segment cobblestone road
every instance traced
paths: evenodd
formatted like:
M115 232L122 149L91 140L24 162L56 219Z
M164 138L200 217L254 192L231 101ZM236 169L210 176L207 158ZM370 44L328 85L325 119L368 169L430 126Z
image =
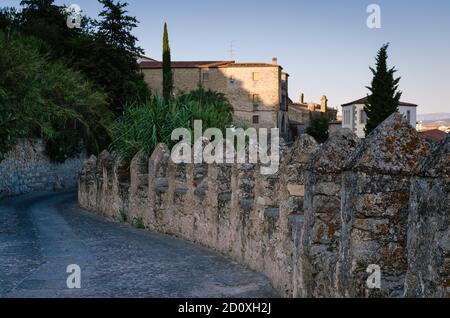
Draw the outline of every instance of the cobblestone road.
M197 297L272 297L276 295L266 278L239 265L218 254L174 238L135 229L123 224L117 224L92 215L77 208L75 193L62 193L58 194L36 194L0 200L0 297ZM78 264L81 268L81 289L68 289L66 283L68 276L66 269L69 264Z

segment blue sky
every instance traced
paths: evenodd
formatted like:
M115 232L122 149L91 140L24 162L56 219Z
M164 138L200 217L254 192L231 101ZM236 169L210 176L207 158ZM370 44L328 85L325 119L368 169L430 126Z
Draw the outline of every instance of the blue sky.
M160 59L163 22L168 22L173 60L230 60L230 47L233 42L233 59L243 62L270 62L273 56L277 56L279 62L290 75L290 96L294 101L302 91L308 101L313 100L318 102L323 94L327 95L331 105L336 106L365 96L372 76L367 66L373 65L376 52L383 43L391 42L389 65L395 65L401 78L400 88L403 92L402 100L419 104L419 113L450 112L450 0L369 0L308 0L167 0L163 1L129 0L129 12L141 22L135 33L148 56ZM369 15L366 11L367 6L374 3L381 7L382 29L369 29L365 23ZM58 5L76 3L90 16L96 16L101 8L95 0L57 0ZM17 6L21 0L0 0L0 6Z

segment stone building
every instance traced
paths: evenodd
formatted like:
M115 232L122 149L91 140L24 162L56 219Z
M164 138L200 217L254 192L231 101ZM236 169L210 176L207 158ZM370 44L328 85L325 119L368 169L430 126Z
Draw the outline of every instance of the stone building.
M223 93L230 101L234 109L235 122L239 125L244 123L259 128L270 128L279 127L281 136L286 136L288 129L287 104L288 98L288 75L278 63L276 58L273 58L272 63L237 63L233 61L184 61L172 62L172 67L175 92L186 92L196 89L200 85L206 89L210 89ZM149 86L158 93L162 94L162 62L158 61L142 60L139 65Z
M320 104L313 102L305 102L305 97L303 93L299 97L299 102L295 102L289 99L288 102L288 108L289 124L291 139L292 139L305 131L305 130L309 125L310 120L315 116L326 114L331 121L331 122L335 122L337 117L337 109L328 106L328 98L324 95L321 99Z

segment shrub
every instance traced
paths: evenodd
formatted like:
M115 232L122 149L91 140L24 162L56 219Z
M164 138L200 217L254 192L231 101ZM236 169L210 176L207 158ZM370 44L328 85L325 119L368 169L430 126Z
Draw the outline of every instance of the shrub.
M315 138L317 142L322 143L326 141L328 139L329 135L329 125L330 121L328 116L326 115L322 115L318 116L314 116L311 120L310 124L306 131L308 134Z
M202 120L204 130L210 127L220 128L223 131L232 124L232 107L223 94L199 89L198 90L172 98L169 102L164 102L159 96L153 95L145 104L135 105L131 105L125 110L124 115L113 124L111 131L113 141L110 148L124 160L129 163L133 157L138 151L143 150L146 156L150 156L158 143L164 143L171 147L176 143L171 140L172 131L177 128L185 128L193 130L194 120Z
M145 225L142 217L137 217L139 218L134 218L133 221L132 226L138 229L145 229Z
M80 141L83 140L85 144L98 149L105 145L103 138L108 135L106 129L112 119L111 114L106 107L106 95L102 92L95 90L90 82L78 72L68 68L63 61L49 62L46 54L47 48L43 43L35 38L21 35L17 33L6 34L0 31L0 157L6 153L14 144L17 138L24 137L42 137L46 140L48 145L47 152L52 160L60 162L71 156L80 149Z

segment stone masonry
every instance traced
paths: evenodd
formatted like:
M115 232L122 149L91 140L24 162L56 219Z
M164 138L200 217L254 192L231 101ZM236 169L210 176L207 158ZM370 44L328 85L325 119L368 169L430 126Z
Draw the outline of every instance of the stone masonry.
M302 135L291 148L281 147L280 170L276 175L262 176L258 165L248 164L219 165L197 164L176 165L172 163L168 147L160 144L149 159L138 152L128 169L106 152L87 160L79 178L79 202L81 207L116 220L143 223L147 229L176 236L218 251L247 266L266 275L280 295L286 297L448 297L449 273L449 247L448 162L450 157L448 140L430 151L431 146L399 115L393 114L364 141L360 141L351 133L345 131L332 137L320 147L310 136ZM369 289L367 283L370 265L377 265L381 270L381 285L379 289Z
M66 160L63 164L52 163L45 154L45 143L41 140L36 140L20 139L12 150L7 154L5 159L0 162L0 197L17 195L40 191L51 191L67 189L75 189L77 185L77 180L78 174L82 167L85 157L81 156Z

